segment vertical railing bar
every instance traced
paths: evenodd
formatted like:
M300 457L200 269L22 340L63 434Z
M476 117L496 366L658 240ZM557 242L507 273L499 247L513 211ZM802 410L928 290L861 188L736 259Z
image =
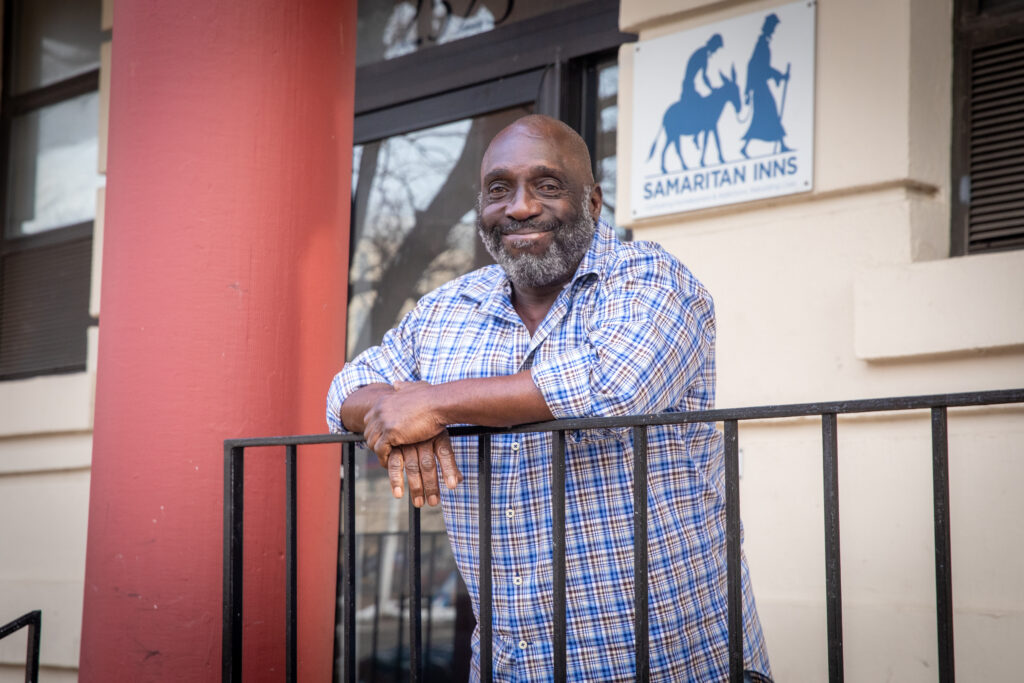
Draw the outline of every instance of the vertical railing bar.
M739 474L738 425L736 420L725 420L724 425L724 438L726 513L727 600L729 656L729 683L742 683L744 676L742 595L741 538Z
M427 618L425 644L424 652L428 654L431 650L432 640L432 605L434 592L435 557L438 533L433 531L430 535L430 554L428 564L428 583L429 589L426 596L426 604Z
M28 614L29 619L28 626L26 652L26 668L25 679L26 683L38 683L39 675L40 643L42 614L40 610L34 610Z
M404 631L405 625L404 621L406 597L404 584L400 582L398 614L397 641L393 669L396 673L400 674L402 661L402 651L404 647Z
M551 470L552 530L553 634L553 670L555 683L563 683L567 680L566 641L567 620L566 609L566 459L565 432L560 430L552 432L552 455Z
M356 569L355 565L356 559L356 469L355 446L354 442L345 442L342 449L343 469L344 474L342 484L344 502L343 507L344 539L344 595L343 600L344 622L343 630L344 636L344 683L355 683L356 679Z
M379 638L381 599L381 576L383 573L383 559L384 533L377 533L377 563L374 575L374 610L371 640L371 656L370 663L371 671L370 680L376 680L378 646Z
M286 447L285 467L286 471L286 533L285 556L286 580L286 682L293 683L297 680L297 446L289 443Z
M841 683L844 678L842 622L840 538L838 471L837 417L835 413L822 414L823 473L825 533L827 633L828 643L828 666L830 683Z
M492 559L491 534L491 439L489 434L483 434L478 437L478 519L480 543L479 607L480 617L480 670L481 680L487 683L492 681Z
M224 530L222 660L222 682L227 683L241 683L242 673L243 521L243 485L244 479L243 448L231 446L225 443L224 501Z
M407 553L408 557L408 574L410 596L409 607L410 665L410 682L417 683L422 679L422 623L421 600L422 596L421 561L420 509L414 506L410 494L409 498L409 528Z
M931 409L932 427L933 503L934 511L935 557L938 663L940 683L951 683L955 680L954 635L952 585L949 477L948 464L948 437L947 408L943 406Z
M650 680L649 661L648 567L647 492L648 469L647 464L647 428L643 426L633 426L634 547L634 621L636 664L636 681L646 683Z

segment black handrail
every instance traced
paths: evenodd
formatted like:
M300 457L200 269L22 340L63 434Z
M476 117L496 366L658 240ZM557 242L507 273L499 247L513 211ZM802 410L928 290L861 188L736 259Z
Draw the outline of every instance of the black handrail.
M703 422L724 422L725 448L727 568L730 682L739 683L743 677L743 647L740 554L738 421L811 416L821 416L822 424L828 666L830 683L844 680L840 565L837 414L929 409L932 417L933 483L938 663L940 683L954 682L952 579L950 556L947 408L1024 403L1024 389L883 398L601 418L563 419L508 428L458 427L449 429L451 436L477 436L479 440L480 604L481 678L491 680L491 620L490 463L492 434L553 432L552 479L554 651L554 680L565 680L565 431L632 427L635 447L634 482L647 479L646 427ZM225 441L224 603L222 681L241 682L243 542L243 468L245 448L286 446L288 463L286 521L287 626L286 635L287 680L295 681L295 546L296 510L293 469L298 445L341 443L344 477L342 500L344 583L341 592L344 612L342 642L344 672L338 672L344 681L355 681L355 486L355 445L362 435L346 434L229 439ZM634 588L637 680L648 681L646 537L646 497L635 492L636 504L634 555L636 583ZM419 558L419 512L410 502L410 531L408 535L410 566L410 680L419 681L422 671Z
M38 610L33 610L4 625L0 626L0 640L23 628L28 627L28 640L26 650L26 664L25 679L26 683L37 683L39 670L40 639L42 612Z

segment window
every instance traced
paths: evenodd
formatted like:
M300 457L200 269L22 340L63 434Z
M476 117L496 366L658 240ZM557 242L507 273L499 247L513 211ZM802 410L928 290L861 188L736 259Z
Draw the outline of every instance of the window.
M1024 0L957 0L954 21L954 104L952 158L952 255L959 255L1024 248Z
M3 33L3 81L0 108L0 203L3 223L0 232L0 379L82 370L85 366L93 218L96 210L96 191L104 178L97 172L100 44L103 38L100 28L101 0L13 0L5 3Z
M364 0L360 2L354 136L352 221L347 353L350 359L379 340L423 295L447 281L492 262L480 242L475 225L480 160L492 136L521 115L536 112L558 117L578 130L590 146L595 175L605 191L605 219L611 221L615 198L615 138L617 126L617 46L634 37L618 32L618 0L573 0L556 4L547 0ZM408 680L405 625L399 615L408 595L403 537L407 529L405 503L380 494L387 473L364 452L365 471L356 482L356 494L365 513L357 540L357 610L366 617L358 626L359 677L370 682ZM456 570L438 508L421 509L423 535L424 665L426 680L467 680L473 621L467 592Z

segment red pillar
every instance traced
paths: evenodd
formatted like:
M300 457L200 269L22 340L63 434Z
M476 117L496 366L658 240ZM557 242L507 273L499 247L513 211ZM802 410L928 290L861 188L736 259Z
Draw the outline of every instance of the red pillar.
M223 440L230 437L323 432L324 393L343 359L354 73L355 0L117 0L115 11L98 375L80 675L82 681L218 681L220 676L222 551ZM246 456L246 680L282 680L284 671L283 452L268 450ZM300 680L324 680L330 672L336 556L338 457L334 448L329 454L300 455Z

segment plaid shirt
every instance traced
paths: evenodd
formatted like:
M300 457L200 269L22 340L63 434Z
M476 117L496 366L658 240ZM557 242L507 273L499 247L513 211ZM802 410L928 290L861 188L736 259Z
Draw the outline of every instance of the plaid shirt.
M510 303L510 284L499 266L489 266L459 278L428 294L381 342L349 363L334 379L328 397L327 420L332 431L342 431L339 408L351 391L371 383L422 380L436 384L460 379L510 375L528 368L555 417L606 416L713 408L715 323L711 296L681 263L652 242L621 243L603 221L575 274L532 337ZM652 681L725 681L728 677L724 473L722 439L712 424L652 427L648 431L649 485L648 495L650 660ZM629 429L568 433L566 478L567 636L568 677L576 682L634 679L632 442ZM552 556L549 434L505 434L492 437L493 671L495 681L546 680L552 677ZM476 439L459 438L452 443L465 481L454 492L442 487L443 512L454 555L479 616L478 516ZM743 570L745 668L771 673L744 559ZM479 677L479 630L474 635L473 680Z

